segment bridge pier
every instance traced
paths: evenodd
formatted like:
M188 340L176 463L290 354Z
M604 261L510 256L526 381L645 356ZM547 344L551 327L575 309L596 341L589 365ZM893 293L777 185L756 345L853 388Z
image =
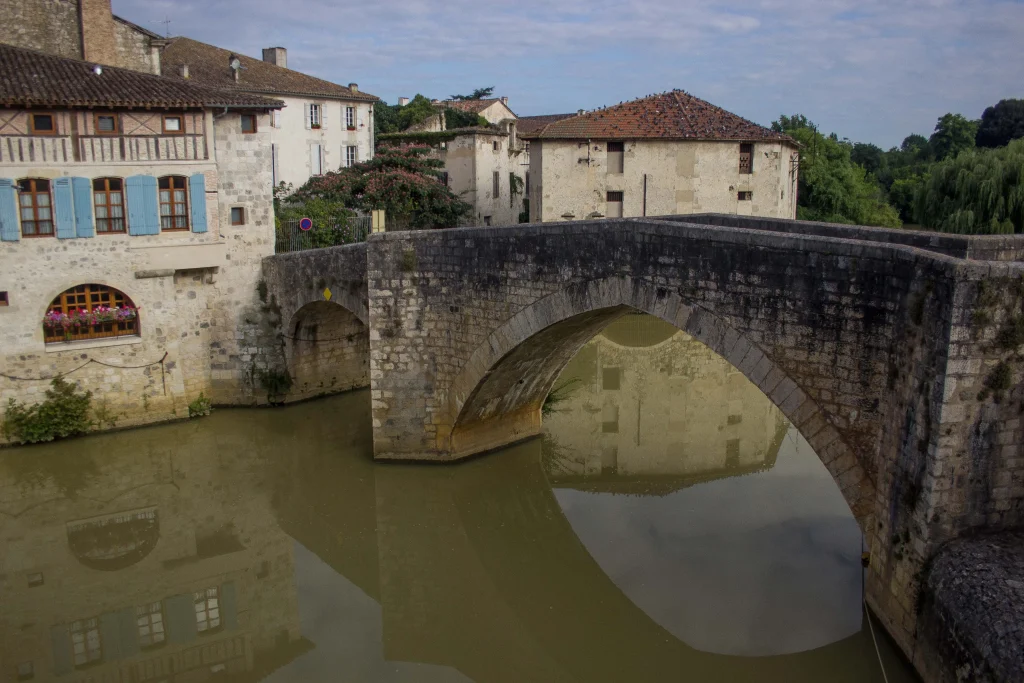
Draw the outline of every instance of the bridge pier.
M725 358L765 393L800 431L829 470L861 526L871 553L866 597L905 652L913 649L919 588L926 563L942 543L972 530L1009 528L1024 522L1024 465L1020 413L1023 398L1015 319L1024 301L1024 241L1014 237L972 237L724 216L694 216L669 219L632 219L372 235L368 244L273 257L265 270L284 311L297 311L325 288L346 292L345 304L367 325L375 458L452 461L539 433L541 403L564 364L598 329L628 310L643 311L677 326Z

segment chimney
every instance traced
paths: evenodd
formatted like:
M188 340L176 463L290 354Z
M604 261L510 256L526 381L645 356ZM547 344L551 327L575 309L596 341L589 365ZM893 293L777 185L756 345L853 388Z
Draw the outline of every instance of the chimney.
M507 96L504 96L500 97L500 99L503 104L507 106L508 104L508 98Z
M577 115L580 116L584 115L587 112L583 109L579 109L577 112Z
M114 22L111 7L111 0L79 0L78 6L79 12L79 24L82 42L82 60L113 66L117 66L118 58L116 47Z
M357 93L359 92L358 85L357 83L350 83L349 82L348 87L353 93Z
M282 47L271 47L262 49L262 57L263 61L270 63L283 68L287 68L287 50Z
M181 64L179 68L179 73L182 79L189 79L190 75L189 74L189 69L188 64Z
M398 105L401 106L405 106L409 104L410 99L407 97L399 97L398 101Z

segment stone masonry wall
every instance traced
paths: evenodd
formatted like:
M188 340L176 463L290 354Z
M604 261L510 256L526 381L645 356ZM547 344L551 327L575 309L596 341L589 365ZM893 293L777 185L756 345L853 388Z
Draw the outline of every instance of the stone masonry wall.
M293 384L286 400L293 401L369 386L369 337L367 328L353 314L339 305L326 302L314 302L301 309L291 330L286 345L288 368Z
M58 56L76 59L82 59L81 36L78 18L78 0L20 0L4 4L4 19L0 24L0 43L38 50Z
M376 457L448 459L535 434L539 428L539 407L560 367L591 334L628 307L646 311L681 327L735 365L777 404L804 435L832 473L862 525L872 553L867 596L905 651L913 646L921 571L938 544L980 524L1014 525L1020 518L1020 427L1011 398L1020 378L1014 347L998 352L986 338L1014 331L1021 302L979 298L993 310L976 318L979 282L997 275L1020 277L1021 265L966 261L904 245L852 239L653 221L600 222L494 229L372 235L368 254L373 415Z

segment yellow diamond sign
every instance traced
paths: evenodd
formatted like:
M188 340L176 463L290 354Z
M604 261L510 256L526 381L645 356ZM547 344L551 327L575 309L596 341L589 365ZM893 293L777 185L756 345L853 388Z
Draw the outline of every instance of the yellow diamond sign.
M325 288L323 291L323 295L325 300L330 301L332 294L331 290L329 288Z

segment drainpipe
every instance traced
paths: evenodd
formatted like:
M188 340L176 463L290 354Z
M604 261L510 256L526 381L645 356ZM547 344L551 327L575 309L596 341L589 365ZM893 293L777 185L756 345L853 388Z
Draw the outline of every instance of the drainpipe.
M648 175L645 173L643 176L643 194L642 215L646 218L647 202L647 195L648 179Z

